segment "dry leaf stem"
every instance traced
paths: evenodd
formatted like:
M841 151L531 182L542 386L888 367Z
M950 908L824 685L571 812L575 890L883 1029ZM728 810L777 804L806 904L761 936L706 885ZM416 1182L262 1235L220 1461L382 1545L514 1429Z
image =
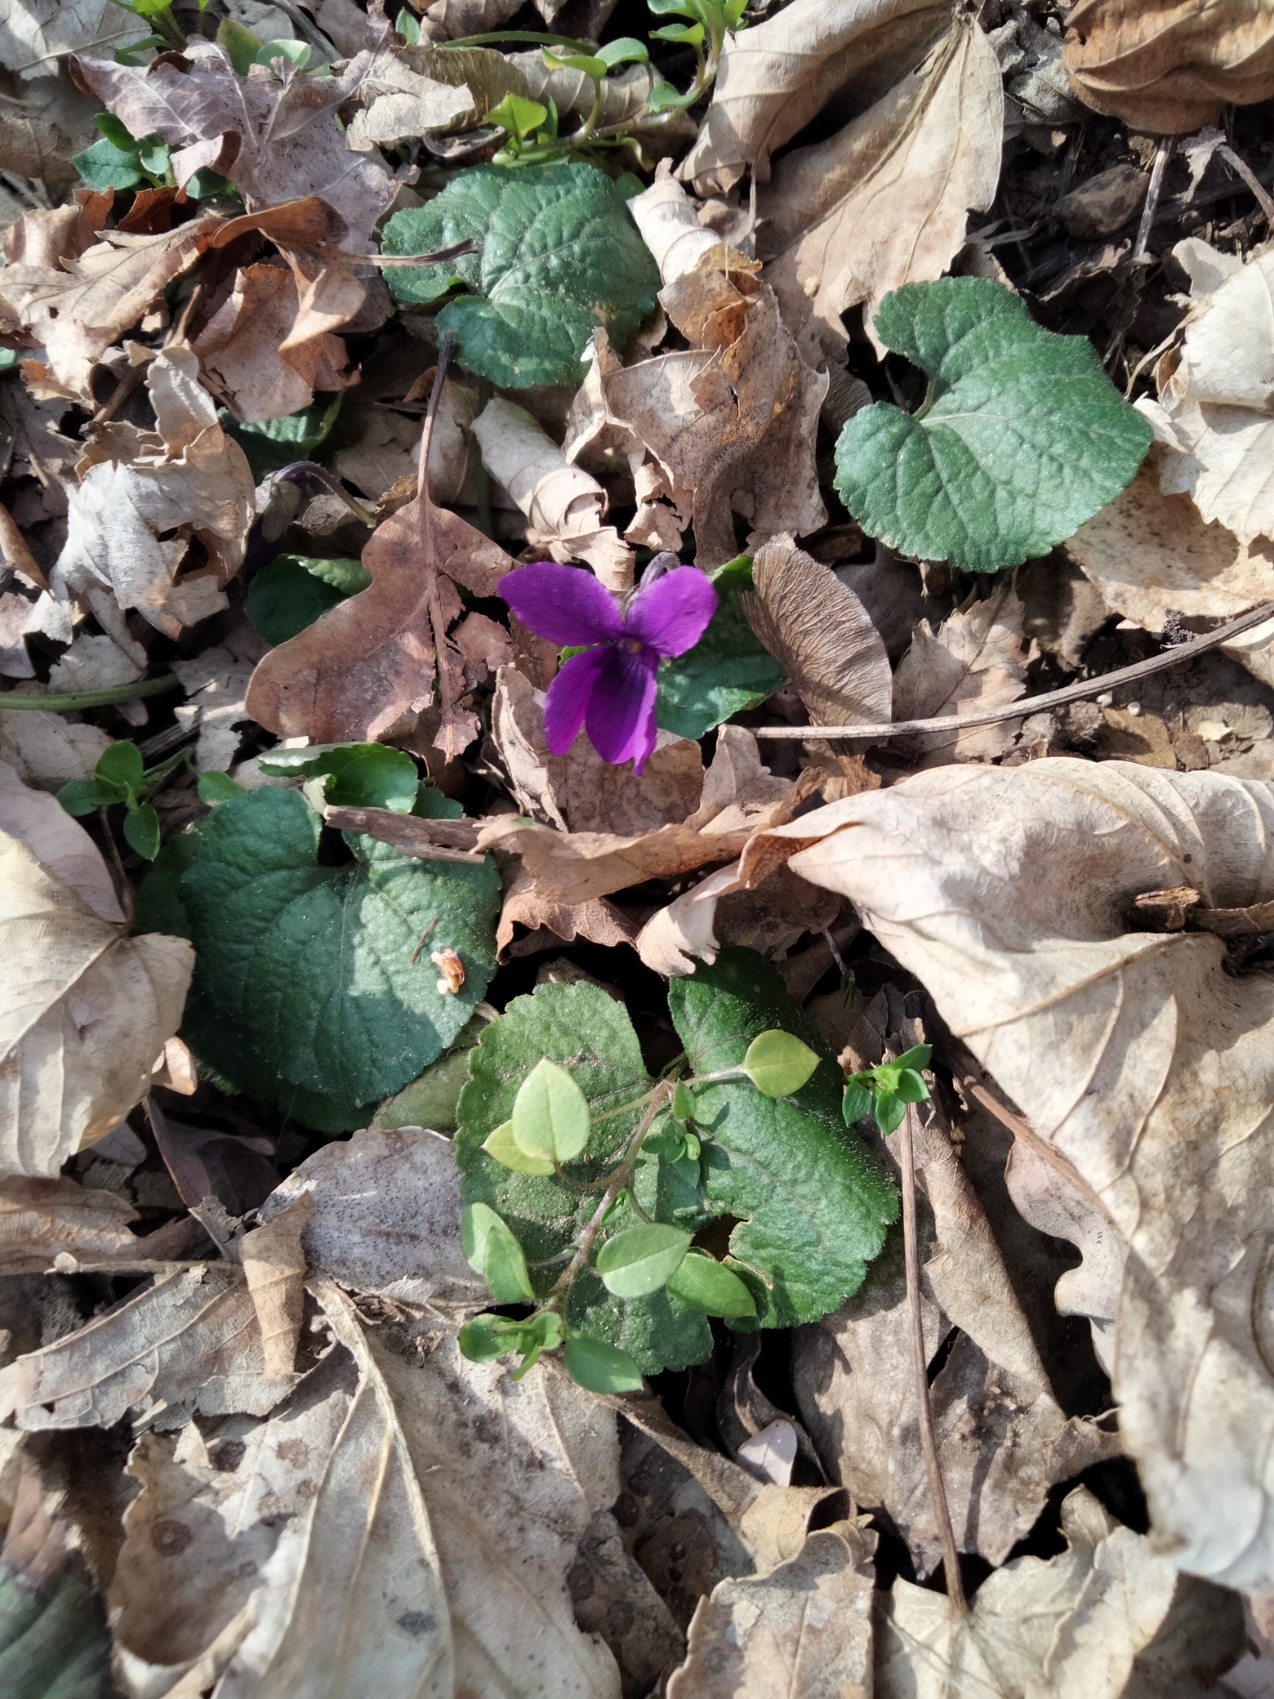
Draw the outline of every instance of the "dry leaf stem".
M927 732L945 731L957 726L963 729L999 723L1082 700L1189 660L1274 617L1274 603L1266 602L1209 633L1174 646L1133 665L1010 704L974 712L879 724L750 726L753 737L774 740L807 740L813 735L825 738L867 738L876 740Z
M921 1442L942 1552L947 1591L954 1613L967 1615L968 1607L963 1588L955 1540L934 1431L928 1381L928 1365L921 1311L916 1216L916 1184L913 1133L917 1111L910 1103L899 1129L898 1151L901 1173L902 1206L908 1318Z

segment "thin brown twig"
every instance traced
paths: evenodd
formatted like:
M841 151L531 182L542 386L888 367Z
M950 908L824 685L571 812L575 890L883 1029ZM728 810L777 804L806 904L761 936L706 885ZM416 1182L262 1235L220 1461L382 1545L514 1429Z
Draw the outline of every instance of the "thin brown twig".
M774 740L864 738L876 741L905 735L973 728L1031 716L1035 713L1087 698L1166 669L1219 646L1274 617L1274 602L1267 602L1211 632L1172 647L1133 665L1000 707L975 712L880 724L749 726L753 737Z
M1173 153L1176 137L1170 135L1160 139L1153 164L1150 182L1132 254L1132 260L1135 265L1147 252L1151 232L1160 200L1167 169Z
M969 1608L963 1588L954 1533L937 1450L928 1385L928 1364L921 1313L916 1214L916 1184L913 1132L917 1119L916 1105L909 1104L899 1129L898 1152L900 1163L908 1319L921 1442L932 1503L942 1549L947 1592L953 1612L963 1617Z

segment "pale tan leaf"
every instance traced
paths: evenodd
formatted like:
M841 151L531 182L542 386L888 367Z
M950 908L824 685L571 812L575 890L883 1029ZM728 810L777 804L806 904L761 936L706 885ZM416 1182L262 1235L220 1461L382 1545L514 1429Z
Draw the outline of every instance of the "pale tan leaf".
M244 619L226 633L224 640L191 659L177 661L174 666L188 698L174 710L179 724L199 729L195 752L195 767L200 771L227 771L236 757L240 740L240 729L249 720L244 698L255 666L268 647Z
M1026 660L1023 624L1025 609L1007 580L984 601L974 595L945 619L935 634L923 624L916 628L911 646L899 665L893 680L893 718L899 720L925 718L978 710L1015 701L1024 693ZM956 733L926 734L920 744L922 765L937 765L947 761L986 760L1011 748L1018 731L1013 722Z
M669 1699L771 1699L782 1693L797 1699L865 1699L871 1694L873 1569L870 1558L876 1537L847 1522L809 1534L800 1553L765 1575L723 1580L699 1603L689 1630L687 1659L668 1684Z
M1234 1595L1179 1574L1170 1557L1155 1554L1146 1539L1116 1524L1087 1489L1079 1486L1062 1504L1062 1527L1069 1549L1046 1562L1033 1556L1014 1559L982 1583L966 1618L955 1616L946 1597L898 1579L890 1592L880 1594L876 1627L875 1699L1119 1699L1128 1694L1202 1693L1216 1669L1225 1667L1243 1644L1241 1609Z
M29 78L57 75L59 57L92 49L109 49L116 44L138 39L146 33L145 21L122 12L111 0L11 0L0 19L0 65Z
M1130 484L1111 503L1067 540L1065 550L1097 587L1109 611L1123 615L1148 631L1161 632L1170 613L1196 618L1228 619L1274 595L1274 550L1267 541L1246 545L1219 522L1205 523L1192 499L1186 494L1164 494L1160 480L1167 452L1162 444L1155 444Z
M974 19L961 16L924 64L834 138L786 154L759 199L761 257L769 261L762 275L775 290L787 321L808 358L817 352L840 358L846 339L839 315L862 301L865 327L884 353L872 326L881 298L904 283L929 281L942 276L965 241L967 211L988 209L996 196L1002 152L1003 100L1001 76L993 49Z
M301 1193L261 1225L247 1233L239 1243L240 1259L261 1332L264 1372L268 1379L289 1375L293 1369L303 1310L306 1255L301 1243L302 1230L314 1212L314 1198L308 1193Z
M1184 1569L1256 1591L1274 1591L1274 1548L1262 1510L1273 1487L1274 1379L1269 1368L1265 1203L1274 1175L1271 1123L1274 990L1265 974L1229 975L1222 940L1201 932L1151 933L1129 930L1126 915L1136 895L1191 884L1211 908L1242 908L1274 898L1274 792L1264 783L1107 762L1043 759L1015 769L948 766L831 806L766 836L768 845L805 845L790 863L802 876L851 898L869 929L928 988L940 1012L1045 1139L1053 1143L1100 1199L1129 1245L1116 1328L1113 1380L1123 1435L1147 1489L1157 1539L1168 1543Z
M139 1255L139 1241L126 1225L137 1214L133 1206L115 1193L86 1189L69 1178L39 1179L12 1176L0 1181L0 1272L6 1275L49 1270L58 1256L69 1256L77 1262L107 1260L131 1252Z
M1258 250L1244 263L1192 237L1178 244L1172 252L1191 277L1192 312L1177 361L1159 381L1159 401L1139 401L1166 450L1161 466L1161 486L1166 494L1190 494L1205 522L1219 521L1245 543L1274 534L1274 475L1270 470L1274 423L1274 249Z
M132 1411L141 1416L163 1410L170 1421L197 1410L210 1417L235 1412L263 1416L291 1391L295 1376L266 1377L260 1334L250 1295L239 1270L221 1266L199 1266L166 1274L104 1315L41 1350L20 1357L0 1372L0 1414L25 1430L92 1426L111 1427Z
M1070 12L1064 46L1065 65L1075 91L1094 110L1124 119L1131 129L1160 134L1189 134L1215 119L1226 104L1259 102L1274 94L1274 20L1263 0L1225 0L1220 6L1205 0L1085 0Z
M467 88L433 80L412 67L409 54L378 51L365 73L359 94L364 106L355 115L347 131L348 146L358 152L371 152L374 148L435 131L448 131L471 112L474 100Z
M765 953L788 951L805 932L819 933L831 925L840 904L784 867L776 869L755 889L749 889L742 877L738 860L704 878L650 918L637 936L637 950L648 967L668 977L693 973L696 959L711 963L724 943L738 944Z
M832 8L822 0L796 0L779 13L727 39L711 102L699 139L678 172L699 187L726 193L750 165L764 166L769 155L806 125L833 92L850 81L880 93L909 68L948 21L951 10L944 0L851 0Z

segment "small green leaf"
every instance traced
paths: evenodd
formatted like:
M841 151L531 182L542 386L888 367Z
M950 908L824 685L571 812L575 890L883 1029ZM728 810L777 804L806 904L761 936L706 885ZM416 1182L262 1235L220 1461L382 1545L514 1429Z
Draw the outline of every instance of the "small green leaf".
M664 40L696 48L700 47L704 41L705 31L702 23L668 25L651 31L652 38Z
M567 1337L563 1351L564 1366L573 1380L587 1390L602 1394L640 1391L643 1387L642 1375L633 1358L625 1351L596 1338L576 1333Z
M546 1175L554 1173L554 1165L551 1160L529 1155L517 1145L513 1132L512 1120L500 1124L483 1142L481 1148L496 1161L512 1171L530 1174Z
M201 801L210 806L215 806L244 793L244 788L231 778L228 773L217 771L207 771L200 774L197 783L197 792Z
M671 1102L671 1114L682 1122L692 1118L695 1111L695 1101L693 1093L684 1081L677 1081Z
M584 350L597 324L604 324L617 351L623 349L653 305L660 282L657 267L633 222L622 195L603 172L575 160L540 166L485 166L463 172L425 207L397 212L385 224L383 250L392 255L428 253L471 238L478 252L428 266L392 268L386 276L395 294L405 301L433 302L458 282L471 291L445 306L436 319L440 330L453 329L461 341L464 364L502 387L581 381Z
M258 49L253 62L259 65L272 66L275 60L281 58L297 68L303 68L308 64L312 50L308 43L293 39L279 39L266 42Z
M820 1057L806 1045L789 1033L776 1029L759 1034L749 1046L741 1066L758 1090L773 1098L785 1097L798 1091L804 1086L819 1065Z
M123 835L131 847L145 859L153 861L159 852L160 844L160 825L157 812L149 802L128 810L123 821Z
M122 787L116 786L94 777L87 777L82 779L73 780L62 786L57 793L58 800L66 811L76 817L86 815L102 807L108 807L124 801L127 793Z
M136 148L136 141L124 123L112 113L104 112L96 115L93 120L94 124L105 138L120 152L133 152Z
M72 162L84 183L94 190L118 189L122 190L134 187L144 179L135 146L125 150L118 149L110 140L104 139L73 156Z
M260 758L261 771L271 775L322 779L322 799L330 805L383 808L409 814L417 799L419 779L414 759L404 752L375 742L338 745L311 746L293 750L276 749Z
M658 1223L643 1223L620 1231L608 1239L597 1254L595 1266L609 1292L623 1298L645 1297L666 1285L684 1258L691 1242L691 1234L671 1226Z
M481 1314L466 1322L459 1330L457 1341L461 1352L468 1360L481 1363L494 1360L516 1348L519 1334L516 1324L510 1326L505 1318L490 1314Z
M344 557L330 559L298 556L280 556L279 559L294 560L312 576L338 590L345 596L353 595L369 587L372 581L370 574L359 559Z
M852 1127L861 1119L872 1112L874 1101L874 1093L860 1080L852 1077L845 1087L842 1102L842 1114L846 1125Z
M395 32L399 35L410 45L417 45L420 41L421 35L419 19L409 7L402 7L399 12L394 23Z
M598 51L598 57L607 69L613 69L626 63L649 63L649 52L647 46L637 38L625 37L615 39L602 45Z
M241 77L246 76L250 67L256 60L256 55L263 44L261 38L247 26L228 17L220 20L215 39L226 51L236 74Z
M1022 298L990 278L944 278L935 282L908 284L883 298L874 326L887 347L907 356L930 377L930 397L913 415L889 403L870 404L847 422L836 445L837 491L868 534L905 553L986 572L1045 554L1113 499L1130 481L1153 439L1150 423L1111 384L1088 337L1050 333L1032 321Z
M534 1295L521 1246L512 1231L499 1215L485 1204L476 1203L464 1207L462 1214L462 1248L469 1265L484 1278L498 1303L511 1303L533 1300Z
M893 1131L906 1116L906 1102L887 1089L876 1093L873 1106L876 1122L882 1133L887 1135Z
M667 1284L669 1291L684 1304L703 1313L728 1319L740 1319L756 1316L756 1304L749 1289L739 1276L704 1252L692 1248Z
M758 704L781 685L785 676L784 667L762 647L743 613L740 595L752 589L751 557L744 555L724 564L709 575L720 601L700 642L684 655L663 662L657 676L656 718L659 728L696 740L734 714Z
M296 557L280 556L259 571L252 581L245 598L244 609L248 621L268 644L277 645L289 640L347 597L341 590L323 581Z
M542 1057L520 1088L514 1102L511 1124L513 1137L519 1149L526 1155L562 1164L573 1160L582 1153L588 1143L590 1124L588 1103L578 1085L564 1069L546 1058Z
M330 396L319 395L308 407L292 414L249 423L236 422L226 410L221 410L220 417L223 427L243 448L254 476L258 482L298 460L311 459L327 440L339 415L345 391L339 391Z
M570 68L598 82L604 77L608 68L607 63L601 56L574 54L560 56L545 46L542 50L542 55L545 66L549 69Z
M894 1065L901 1069L909 1068L920 1069L928 1065L932 1054L932 1045L926 1043L914 1046L901 1054L895 1060Z
M897 1096L905 1102L919 1102L927 1100L930 1095L928 1088L920 1074L912 1069L908 1068L900 1070L900 1077L896 1090Z
M497 105L489 108L486 121L505 129L519 140L523 140L534 133L548 118L548 109L539 102L509 93Z
M167 176L170 162L170 150L168 145L156 136L148 136L137 143L137 157L142 170L158 184L163 184Z
M135 790L140 787L144 776L144 760L136 744L126 739L114 743L104 751L95 768L96 775L110 784L125 790Z

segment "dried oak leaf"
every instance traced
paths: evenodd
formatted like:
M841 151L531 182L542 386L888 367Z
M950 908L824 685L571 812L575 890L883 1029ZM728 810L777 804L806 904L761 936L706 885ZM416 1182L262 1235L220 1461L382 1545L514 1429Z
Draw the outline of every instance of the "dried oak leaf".
M972 17L957 16L949 33L922 64L835 137L786 154L758 196L760 258L768 262L762 274L775 291L787 323L807 357L842 359L846 341L840 315L862 301L869 335L882 297L905 283L931 281L944 275L964 242L968 211L989 209L997 192L1003 143L1004 103L1001 74L993 47Z
M1160 468L1161 488L1168 494L1190 494L1205 522L1220 521L1244 543L1274 535L1274 473L1270 471L1274 440L1274 348L1267 331L1274 294L1274 249L1256 250L1247 261L1219 251L1197 238L1189 238L1174 247L1174 256L1190 275L1192 310L1178 358L1159 365L1159 402L1144 399L1137 404L1150 419L1166 453Z
M1115 1332L1113 1381L1124 1439L1146 1486L1155 1532L1184 1569L1242 1588L1274 1592L1274 1521L1266 1511L1273 1488L1274 1378L1270 1370L1267 1200L1274 1175L1270 1104L1274 1097L1274 986L1266 974L1230 975L1221 939L1196 931L1160 934L1128 930L1125 915L1137 894L1190 884L1211 908L1243 908L1274 898L1274 793L1268 785L1206 772L1175 773L1122 763L1043 759L1019 768L946 767L917 775L888 790L847 799L765 835L763 844L794 849L793 870L852 899L868 929L925 985L951 1028L1102 1201L1129 1246Z
M4 903L0 916L4 970L0 983L0 1173L53 1177L71 1154L114 1128L148 1089L153 1060L179 1025L194 958L187 941L155 933L132 939L103 859L87 833L46 793L26 789L12 769L0 763L0 858L3 862Z
M92 438L77 465L79 483L67 487L68 516L67 539L54 572L55 589L89 594L108 592L121 609L135 608L168 637L227 605L222 587L240 567L254 511L254 480L243 450L222 431L213 401L199 382L199 361L188 345L173 343L159 353L148 368L147 383L158 426L153 433L119 421L106 425ZM192 538L202 545L207 564L197 572L176 578Z
M1170 614L1222 620L1232 618L1264 600L1274 599L1274 545L1259 539L1247 545L1217 520L1206 524L1190 495L1164 492L1162 481L1171 452L1156 442L1130 484L1107 507L1081 527L1063 547L1097 589L1108 611L1122 615L1148 631L1161 632Z
M247 692L247 713L278 736L305 736L315 743L376 740L405 715L436 704L442 715L433 743L448 756L458 756L478 734L478 718L464 703L469 690L464 657L448 632L463 612L457 584L478 597L492 597L503 573L513 564L505 552L451 511L434 506L427 489L376 529L362 556L373 583L333 608L295 637L271 651L257 666Z
M772 776L759 760L755 739L741 727L726 725L721 728L713 761L705 776L699 807L684 820L629 836L603 831L562 831L505 818L492 819L479 834L479 848L516 852L535 881L538 894L548 900L580 904L653 878L669 877L734 857L756 830L789 817L799 795L795 782Z
M727 38L710 105L698 140L678 171L702 192L727 193L747 168L756 165L764 174L769 156L807 124L835 91L850 83L866 93L867 102L892 85L950 20L947 0L855 0L829 9L824 0L796 0L781 12Z
M1188 134L1215 120L1225 105L1262 101L1274 94L1274 18L1264 0L1084 0L1070 14L1062 52L1074 92L1092 109L1124 120L1132 129L1157 134Z

